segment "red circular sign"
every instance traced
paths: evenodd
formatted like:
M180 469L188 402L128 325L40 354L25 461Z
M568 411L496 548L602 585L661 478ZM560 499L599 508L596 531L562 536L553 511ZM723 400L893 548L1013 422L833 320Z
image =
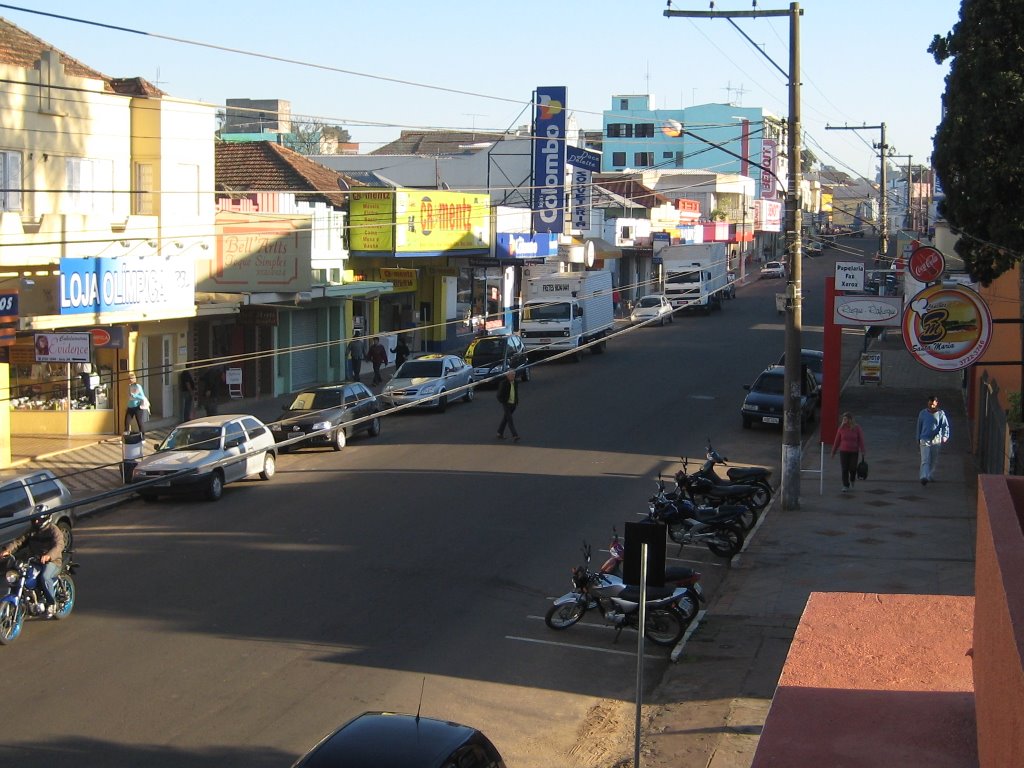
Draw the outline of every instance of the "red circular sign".
M107 330L100 328L94 328L89 331L92 337L94 346L103 346L109 343L111 339L111 335Z
M910 256L909 269L912 276L920 282L927 283L939 280L945 269L944 258L941 252L931 246L922 246L915 249Z

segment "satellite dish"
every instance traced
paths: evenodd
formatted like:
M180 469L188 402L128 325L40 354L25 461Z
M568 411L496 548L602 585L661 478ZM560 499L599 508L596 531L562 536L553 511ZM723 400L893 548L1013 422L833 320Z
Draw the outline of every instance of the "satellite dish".
M681 123L674 119L667 119L662 123L661 130L663 134L669 137L674 138L681 136L683 131L683 127Z

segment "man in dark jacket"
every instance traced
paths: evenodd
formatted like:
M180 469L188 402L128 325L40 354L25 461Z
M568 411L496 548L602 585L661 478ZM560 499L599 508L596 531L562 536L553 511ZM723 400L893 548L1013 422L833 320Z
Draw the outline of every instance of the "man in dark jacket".
M498 386L497 397L503 408L503 417L498 427L496 439L504 439L506 424L509 429L515 442L519 442L520 438L513 420L513 414L519 402L519 390L515 380L516 376L515 370L509 370Z
M37 558L44 566L41 576L44 598L47 605L47 618L51 617L55 614L56 599L54 590L56 577L62 567L62 559L65 542L64 534L59 527L53 524L50 515L44 514L33 518L29 532L9 543L0 554L1 559L23 547L27 547L29 555Z

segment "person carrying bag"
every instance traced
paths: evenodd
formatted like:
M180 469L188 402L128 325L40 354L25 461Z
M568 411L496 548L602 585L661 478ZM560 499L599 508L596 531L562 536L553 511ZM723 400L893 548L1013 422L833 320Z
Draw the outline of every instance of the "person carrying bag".
M866 450L863 432L860 426L856 424L852 412L844 412L842 416L842 420L835 437L831 453L833 457L839 452L841 465L842 489L844 493L852 489L859 473L859 468L861 464L865 467L864 477L866 477Z

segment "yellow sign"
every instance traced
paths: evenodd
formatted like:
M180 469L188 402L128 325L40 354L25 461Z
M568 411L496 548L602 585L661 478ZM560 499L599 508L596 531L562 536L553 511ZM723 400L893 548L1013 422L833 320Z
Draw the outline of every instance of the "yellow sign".
M393 268L380 268L380 277L381 281L392 283L394 292L415 292L418 288L418 273L416 269Z
M449 251L483 252L489 249L490 223L490 199L488 194L430 190L397 189L352 192L350 202L350 249L354 252L393 252L397 255L440 255Z

